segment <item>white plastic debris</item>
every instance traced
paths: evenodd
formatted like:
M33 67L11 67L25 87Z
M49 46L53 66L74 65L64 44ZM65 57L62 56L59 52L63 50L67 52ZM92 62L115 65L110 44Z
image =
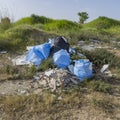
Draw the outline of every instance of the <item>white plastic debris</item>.
M27 46L26 48L28 51L34 47L35 46Z
M103 72L106 71L108 69L109 65L109 64L105 64L105 66L104 64L100 71L101 73L105 73Z
M73 65L69 65L68 68L71 73L74 74L74 66Z
M41 78L38 76L33 76L34 80L39 80Z
M26 65L31 63L28 61L26 61L26 56L24 55L20 56L19 56L13 59L12 58L13 65Z
M53 69L48 71L47 72L46 70L44 74L49 77L50 75L51 77L54 73L54 70Z

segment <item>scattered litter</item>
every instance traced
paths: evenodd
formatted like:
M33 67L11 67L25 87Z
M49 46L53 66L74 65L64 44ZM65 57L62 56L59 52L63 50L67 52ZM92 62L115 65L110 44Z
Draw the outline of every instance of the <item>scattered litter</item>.
M73 86L78 85L79 81L80 82L79 78L78 78L67 70L63 69L59 69L55 68L56 69L48 70L47 73L47 77L46 74L45 76L46 72L40 73L39 73L38 77L39 75L39 85L44 86L44 89L52 89L50 90L55 91L59 89L57 88L64 87ZM48 74L48 73L52 73L52 74ZM54 72L54 75L51 75L53 74Z
M62 97L60 96L59 95L58 100L62 100Z
M69 53L71 54L75 54L76 52L74 48L69 48Z
M28 61L26 61L26 55L22 55L20 56L15 57L17 58L12 59L13 66L14 65L26 65L31 63Z
M101 73L105 73L103 72L106 71L108 69L109 65L109 64L105 64L105 66L104 64L100 71Z
M78 53L76 54L82 58L86 58L86 56L80 53Z
M69 65L68 68L71 73L74 74L74 66L73 65Z
M6 51L0 51L0 54L6 54L8 52Z
M52 69L53 70L45 71L45 75L48 76L48 77L53 75L54 74L54 70Z
M26 94L28 92L26 90L22 90L18 89L18 92L21 94Z
M28 46L27 45L26 50L30 51L28 50L33 49L34 46Z
M36 80L36 81L40 79L40 77L38 76L33 76L34 80Z

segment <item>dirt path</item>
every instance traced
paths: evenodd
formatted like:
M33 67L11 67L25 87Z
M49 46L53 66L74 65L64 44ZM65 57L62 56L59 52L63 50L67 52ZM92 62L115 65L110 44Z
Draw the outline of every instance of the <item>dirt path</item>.
M38 93L42 91L38 83L39 82L35 82L32 80L4 80L6 81L1 81L0 84L0 95L22 95L23 94L28 95L32 93L38 94Z

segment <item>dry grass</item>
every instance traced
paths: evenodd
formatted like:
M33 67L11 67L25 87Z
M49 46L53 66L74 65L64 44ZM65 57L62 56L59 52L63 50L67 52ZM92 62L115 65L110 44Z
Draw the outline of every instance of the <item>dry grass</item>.
M88 107L92 113L96 112L96 115L90 115L89 117L91 118L95 118L99 114L104 118L103 120L108 118L111 120L117 120L117 119L119 116L116 117L117 113L118 114L120 107L119 99L115 96L112 94L108 93L104 93L104 91L100 92L96 92L92 91L91 90L84 87L77 87L79 88L74 88L69 91L70 90L66 90L62 92L58 93L50 93L49 91L45 91L40 95L36 95L32 94L27 96L12 96L0 97L0 113L2 117L3 118L11 120L18 120L16 119L23 120L30 120L28 119L37 120L41 119L48 120L55 120L59 119L64 120L66 119L75 120L73 119L78 120L81 118L79 117L87 116L88 114ZM82 110L84 110L85 114L82 116L77 115L76 110L80 115Z

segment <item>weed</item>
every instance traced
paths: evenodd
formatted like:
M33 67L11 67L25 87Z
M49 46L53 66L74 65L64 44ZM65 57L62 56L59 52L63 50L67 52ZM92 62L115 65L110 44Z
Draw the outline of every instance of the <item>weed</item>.
M38 67L38 71L44 71L50 68L52 69L56 67L55 66L53 63L53 59L51 57L43 61L39 68Z
M89 85L90 85L92 90L95 91L107 93L111 93L112 92L112 88L111 85L108 84L102 81L91 81Z
M94 51L90 52L86 51L82 51L83 53L84 54L85 54L88 59L93 62L93 64L99 68L101 68L104 64L108 64L111 66L109 67L118 68L120 67L119 65L120 65L119 61L120 63L120 58L116 56L112 53L111 53L105 49L97 49Z
M104 100L98 100L94 98L92 100L92 104L99 109L101 109L107 113L113 113L114 108L113 105L114 107L113 103L108 100L102 99Z
M4 73L13 75L18 73L18 68L15 66L9 65L5 65L3 71Z

